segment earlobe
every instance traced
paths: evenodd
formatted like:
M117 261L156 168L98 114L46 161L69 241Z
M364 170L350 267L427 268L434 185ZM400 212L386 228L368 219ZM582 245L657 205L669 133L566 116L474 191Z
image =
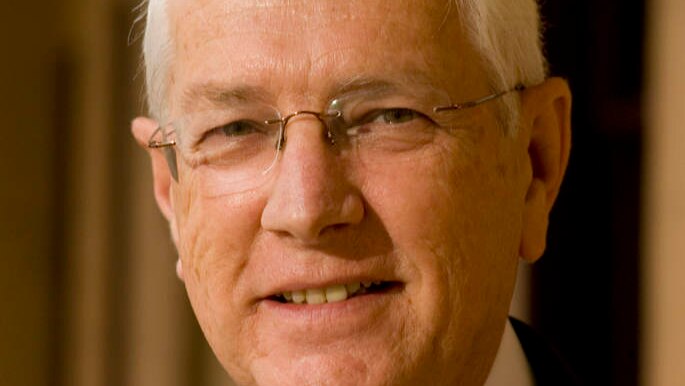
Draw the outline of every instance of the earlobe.
M184 276L182 262L180 258L178 258L176 264L176 273L178 278L182 281L184 281Z
M541 84L527 89L522 93L521 104L521 128L526 133L527 141L528 158L531 174L523 214L523 226L519 253L522 258L531 262L536 260L541 256L545 249L549 215L560 188L569 158L571 129L570 119L571 111L571 95L567 83L559 78L550 78Z
M542 255L546 247L546 237L548 222L548 214L545 188L540 180L533 179L529 187L524 208L523 221L524 226L522 232L519 256L529 262L534 262Z

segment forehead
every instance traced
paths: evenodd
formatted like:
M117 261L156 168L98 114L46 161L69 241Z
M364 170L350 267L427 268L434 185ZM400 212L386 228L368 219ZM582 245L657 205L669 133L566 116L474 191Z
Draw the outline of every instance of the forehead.
M474 71L475 57L461 32L458 16L449 1L383 0L180 0L169 3L175 53L173 69L172 102L190 89L206 85L229 87L255 86L279 95L321 97L337 83L357 78L408 80L414 81L421 79L438 87L447 88L456 84L464 89L467 81L474 82Z

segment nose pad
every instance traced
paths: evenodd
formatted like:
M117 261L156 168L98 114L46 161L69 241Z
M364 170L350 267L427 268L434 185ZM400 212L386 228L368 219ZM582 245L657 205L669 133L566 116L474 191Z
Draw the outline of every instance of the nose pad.
M283 150L287 139L287 130L288 124L291 120L303 115L312 115L323 125L325 138L329 141L331 145L335 145L335 138L332 132L328 119L340 117L341 113L337 111L326 113L320 113L312 111L304 110L302 111L298 111L287 116L281 119L282 124L281 137L278 142L278 150Z

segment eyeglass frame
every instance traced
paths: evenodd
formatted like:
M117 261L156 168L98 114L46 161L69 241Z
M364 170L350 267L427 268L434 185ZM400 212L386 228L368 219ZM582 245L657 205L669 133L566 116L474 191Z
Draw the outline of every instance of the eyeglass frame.
M341 116L343 112L336 110L327 113L308 110L300 110L281 118L265 120L264 123L268 125L280 124L283 129L280 133L277 143L276 152L281 151L285 143L286 135L285 127L290 120L300 115L312 115L324 124L326 128L326 135L331 144L335 146L335 140L324 118L336 118ZM440 113L450 111L458 111L473 108L485 103L502 97L507 94L514 92L521 92L527 88L524 84L520 83L512 88L498 92L470 101L455 104L440 106L434 106L431 110L435 113ZM153 149L161 149L165 150L166 159L173 179L178 183L178 167L176 154L170 148L176 146L176 140L172 139L167 141L162 140L158 141L153 139L156 136L163 130L164 126L160 125L152 134L148 142L148 148Z

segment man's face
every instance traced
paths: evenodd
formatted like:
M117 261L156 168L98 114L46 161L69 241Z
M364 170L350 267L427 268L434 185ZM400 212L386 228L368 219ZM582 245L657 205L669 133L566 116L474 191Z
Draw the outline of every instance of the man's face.
M390 163L360 170L347 170L321 135L321 123L315 119L296 119L287 126L288 141L267 182L245 192L217 194L216 171L209 166L179 162L179 182L172 185L173 226L188 294L202 329L221 363L239 383L266 385L353 385L482 384L498 347L511 296L522 233L523 211L531 175L525 143L517 136L506 135L495 119L495 102L463 112L464 128L455 135L436 136L412 162ZM472 100L491 93L482 66L460 30L458 15L441 1L355 0L349 1L195 0L169 2L175 51L169 94L172 118L197 110L206 90L230 90L244 86L263 89L263 97L285 115L300 110L322 111L341 86L359 80L400 82L418 89L441 89L454 102ZM344 301L318 304L282 303L283 292L314 290L343 285L353 288L361 282L382 283Z

